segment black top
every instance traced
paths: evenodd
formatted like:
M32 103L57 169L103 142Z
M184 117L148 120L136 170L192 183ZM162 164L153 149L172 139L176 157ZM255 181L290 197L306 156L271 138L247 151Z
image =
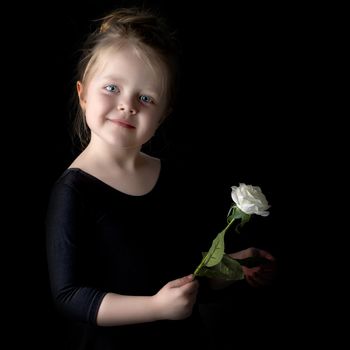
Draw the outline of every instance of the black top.
M77 337L78 349L108 349L131 348L141 343L145 345L170 345L184 345L185 340L192 336L197 341L203 340L203 335L198 334L200 325L197 310L188 319L179 321L161 321L127 326L107 327L97 327L96 322L97 311L104 295L108 292L130 295L153 295L169 281L192 273L201 259L201 247L194 227L196 223L192 215L190 201L182 184L178 186L172 170L163 165L157 183L149 193L141 196L128 195L115 189L93 176L79 169L67 169L57 181L52 191L47 218L47 242L48 262L52 293L57 306L77 328L73 333Z

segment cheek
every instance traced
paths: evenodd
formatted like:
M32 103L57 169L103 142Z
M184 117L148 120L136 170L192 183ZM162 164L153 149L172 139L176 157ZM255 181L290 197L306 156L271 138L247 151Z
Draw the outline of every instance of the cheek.
M101 120L101 118L104 112L103 113L102 105L91 99L86 104L86 109L85 114L87 123L90 128Z
M86 113L91 115L92 114L97 114L97 115L105 112L114 107L113 102L113 100L108 96L98 95L94 95L90 97L92 98L87 99L86 108Z
M150 122L149 127L151 130L155 132L158 129L162 122L163 118L163 116L162 115L152 116L152 121Z

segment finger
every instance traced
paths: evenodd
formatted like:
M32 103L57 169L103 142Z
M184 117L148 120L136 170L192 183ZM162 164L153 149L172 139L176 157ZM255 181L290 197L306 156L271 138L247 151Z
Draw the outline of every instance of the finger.
M263 275L258 274L253 276L252 277L252 278L255 282L256 283L261 286L262 286L268 283L270 281L262 276Z
M276 274L276 269L274 268L270 268L262 267L260 273L263 274L272 274L270 275Z
M271 282L270 280L266 280L262 278L260 277L262 276L248 276L246 279L249 284L255 288L257 288L262 287L267 285Z
M263 268L259 267L255 267L253 268L247 268L243 269L244 273L247 278L250 278L256 280L256 282L263 281L266 277L266 279L271 280L272 279L274 274L273 273L272 271L264 271Z
M198 281L194 280L196 281L192 281L180 287L183 293L187 295L194 294L196 294L198 290L198 285L199 287Z
M268 252L264 250L260 249L259 248L258 254L259 252L259 256L263 257L271 261L275 261L275 257Z
M252 277L248 276L246 276L246 280L248 284L255 288L261 287L260 286Z
M192 281L193 281L194 277L194 276L192 273L191 275L185 276L175 280L169 282L168 285L171 288L175 288L183 286Z
M266 272L262 270L262 271L255 273L250 276L257 284L264 285L270 284L274 279L275 277L275 273L271 272Z
M243 271L244 275L251 276L255 274L260 272L261 271L261 267L260 266L250 267L242 266Z

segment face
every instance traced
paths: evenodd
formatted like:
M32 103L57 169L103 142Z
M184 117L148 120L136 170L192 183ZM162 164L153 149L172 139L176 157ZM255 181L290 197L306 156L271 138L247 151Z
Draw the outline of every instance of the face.
M85 114L87 123L91 131L91 141L97 138L111 145L126 148L139 148L153 136L163 117L166 110L166 97L162 90L162 77L165 71L160 68L152 69L137 53L133 47L125 46L116 52L110 51L103 54L97 62L98 66L85 85L78 81L77 88L81 106Z

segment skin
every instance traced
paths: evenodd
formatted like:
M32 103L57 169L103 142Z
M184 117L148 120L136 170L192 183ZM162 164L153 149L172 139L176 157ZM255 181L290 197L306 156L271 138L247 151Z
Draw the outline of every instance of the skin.
M139 151L141 146L151 138L158 127L166 109L166 99L161 90L161 85L158 75L165 73L160 70L152 70L136 53L135 49L131 46L125 46L116 52L107 52L100 58L102 68L97 70L86 86L78 81L77 87L82 109L85 111L87 123L92 133L92 146L97 147L99 140L113 147L116 153L127 150Z
M262 287L267 285L273 280L276 270L276 265L275 258L268 252L264 250L252 247L235 253L228 254L235 259L243 259L251 257L261 257L267 259L267 263L265 264L250 268L242 265L243 272L245 276L246 281L253 287Z
M135 196L141 196L151 191L157 181L160 170L160 161L141 152L141 147L152 137L168 110L167 98L162 90L162 77L167 73L164 67L151 68L140 56L132 45L125 45L117 51L110 50L102 52L91 75L85 82L77 81L77 90L81 107L85 113L87 123L91 131L91 140L88 146L75 160L70 167L79 168L96 177L117 190ZM198 291L198 282L192 274L169 282L153 296L131 296L109 293L103 299L97 315L97 324L101 326L113 326L139 323L165 319L180 320L191 315ZM258 269L245 269L247 280L252 286L264 281L262 271ZM236 258L242 258L258 253L268 257L268 252L249 249L235 254Z
M97 63L99 67L86 83L78 82L77 87L81 107L85 113L87 123L91 131L91 140L88 146L76 160L72 163L71 167L78 167L100 179L116 189L131 195L142 195L150 191L156 183L160 169L160 161L141 152L141 148L154 134L167 110L167 99L162 90L160 77L167 72L163 69L152 69L136 52L134 46L126 45L116 52L111 50L103 53Z

